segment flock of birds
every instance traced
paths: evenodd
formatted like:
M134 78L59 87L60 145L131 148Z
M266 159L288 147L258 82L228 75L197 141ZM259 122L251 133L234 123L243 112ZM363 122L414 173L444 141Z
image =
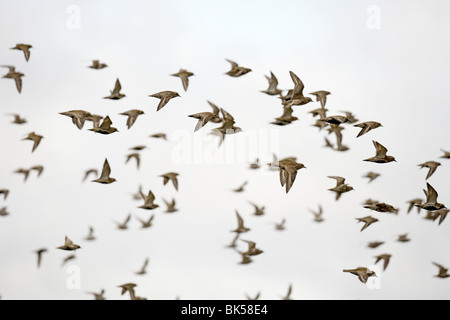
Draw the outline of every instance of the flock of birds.
M319 108L309 111L316 120L313 125L321 130L326 129L329 135L334 135L337 142L333 143L325 136L325 146L337 152L344 152L349 150L348 146L344 145L342 132L349 124L358 129L357 138L381 127L381 123L374 121L359 122L351 112L344 111L340 114L328 115L327 98L331 93L323 90L310 93L320 104ZM289 125L299 119L293 115L294 108L314 102L312 98L304 95L304 84L294 72L289 71L294 86L289 90L278 89L278 80L272 72L267 77L269 87L261 92L279 99L283 114L270 123L279 126ZM197 120L194 131L200 130L209 123L218 124L210 133L219 136L219 147L227 135L240 133L242 129L235 125L235 118L229 113L208 100L211 111L198 112L187 116ZM425 219L442 223L450 210L443 204L438 202L438 193L430 184L426 182L425 199L417 198L408 201L408 213L416 207L417 212L426 211ZM82 130L87 120L92 122L92 127L87 130L104 135L114 134L118 132L109 116L98 115L85 110L69 110L60 112L61 115L69 117L78 129ZM235 233L232 242L227 247L235 249L241 256L240 264L248 264L253 262L253 257L264 253L255 242L240 237L251 229L245 226L244 220L236 209L237 227L230 232ZM280 159L274 153L274 159L268 166L270 170L279 171L280 183L287 193L292 189L299 169L306 169L305 165L297 161L297 157L288 157ZM96 168L90 168L85 171L83 181L87 181L91 175L98 177L90 181L107 185L116 182L107 159L105 159L100 174ZM385 165L396 161L395 157L388 154L387 148L377 141L373 140L375 155L362 160L376 164ZM399 214L399 209L390 204L368 199L364 202L364 208L377 212ZM133 197L144 202L139 208L149 210L159 208L155 196L150 189L146 195L141 187ZM342 195L353 190L344 177L336 176L328 176L337 184L329 190L335 193L335 200L338 201ZM175 91L162 91L148 96L159 100L156 110L159 111L169 104L170 100L181 96ZM376 276L375 272L365 266L342 270L357 276L361 282L366 283L370 277ZM16 71L16 67L8 65L8 72L2 78L14 80L18 92L22 92L22 81L23 73ZM231 66L226 75L233 77L240 77L252 71L231 60L227 60ZM145 111L135 109L119 113L127 117L126 124L129 130ZM183 68L170 76L180 77L184 91L188 90L190 77L195 74ZM39 165L28 168L18 168L15 173L24 175L24 182L28 179L31 172L35 171L38 178L42 173L45 166ZM126 283L120 286L122 295L128 292L131 300L141 300L146 298L137 296L135 291L136 283ZM125 97L118 78L114 87L104 99L118 100ZM138 169L140 165L140 151L146 148L143 144L131 148L132 152L127 155L126 164L134 158ZM169 172L161 175L164 185L171 182L178 191L178 172ZM75 251L82 248L66 235L64 243L56 248L60 250ZM428 161L417 165L421 168L428 168L427 181L442 163L435 161ZM356 219L358 223L363 222L361 232L380 220L371 215ZM24 139L33 141L32 152L36 150L44 137L31 131ZM30 60L30 50L32 46L28 44L18 44L11 49L23 51L26 61ZM392 254L384 253L375 257L375 264L383 260L383 271L388 267ZM436 277L443 278L450 277L447 268L437 263L431 262L439 269ZM320 223L324 221L322 208L319 204L319 211L310 210L314 216L314 222ZM109 66L95 59L88 68L100 70ZM252 203L254 207L254 216L261 216L265 215L265 207ZM167 208L166 212L177 212L175 200L169 201L164 200ZM48 251L47 247L36 250L38 268L44 255ZM370 171L363 176L371 182L380 177L381 173ZM150 228L155 215L153 215L146 220L138 218L143 228ZM116 222L118 229L126 229L131 217L130 213L123 222ZM28 122L18 114L14 114L13 124L21 125ZM137 274L145 274L149 262L148 257ZM91 226L86 241L95 241L94 230ZM368 244L368 248L377 248L385 242L375 241ZM280 223L275 223L275 229L282 231L286 222L284 218ZM247 248L244 252L237 249L239 239L245 243ZM103 290L99 293L92 292L96 300L105 299ZM166 133L155 133L151 137L167 140ZM408 234L401 234L396 241L409 242ZM258 158L255 162L250 164L250 169L259 169L261 165ZM291 300L292 285L290 285L287 293L282 299ZM9 216L8 208L4 207L0 209L0 216ZM248 181L232 191L243 192ZM2 188L0 192L6 200L10 191ZM442 159L450 159L450 152L443 150ZM254 298L247 295L247 299L259 299L260 292ZM74 255L70 255L64 262L74 259Z

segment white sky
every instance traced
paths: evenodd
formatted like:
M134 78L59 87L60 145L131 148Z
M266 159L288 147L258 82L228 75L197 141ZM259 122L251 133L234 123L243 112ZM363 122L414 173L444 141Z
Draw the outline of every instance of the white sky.
M422 220L426 212L406 214L407 200L423 196L426 172L416 164L435 159L443 164L428 181L438 190L440 202L449 203L450 160L440 159L440 148L450 150L448 119L450 72L448 36L450 3L446 1L276 1L170 1L2 1L0 13L0 64L13 65L24 74L22 94L18 94L12 79L1 79L0 187L12 191L6 201L0 198L0 207L7 206L10 216L0 218L0 294L3 299L92 299L84 292L105 290L107 299L125 299L117 286L126 282L137 282L136 294L152 299L243 299L260 291L262 299L278 299L293 283L293 299L448 299L450 291L447 281L432 277L438 272L431 260L450 267L450 256L445 246L450 240L448 220L441 225ZM377 120L384 126L356 139L358 129L347 125L343 133L350 150L342 154L323 147L325 132L311 126L316 120L307 112L320 106L317 102L293 109L299 121L283 128L268 124L282 112L279 100L259 92L268 88L264 74L275 73L283 90L293 87L288 71L293 71L305 82L305 93L321 90L331 91L327 105L330 115L349 109L362 121ZM208 133L214 123L193 134L196 121L186 115L209 110L208 99L231 113L244 132L228 137L220 148ZM286 195L276 172L248 170L248 164L258 156L265 165L274 151L282 157L295 156L308 168L300 170L292 190ZM87 130L89 123L80 131L60 112L81 108L93 113L110 116L119 133L103 137ZM240 212L251 231L241 237L255 241L264 252L248 265L239 265L240 256L227 247L234 235L229 231L236 227L235 208ZM373 265L375 256L386 252L394 255L387 270L379 274L379 289L372 290L341 269ZM81 181L86 168L100 168L107 157L117 182L108 186ZM130 198L141 183L146 194L151 188L162 208L149 212L137 208L142 202ZM380 141L399 162L381 165L361 161L374 155L373 140ZM369 197L401 208L398 216L368 211L360 204ZM145 218L155 213L154 227L144 231L134 217L126 231L117 230L113 220L122 221L128 213ZM356 189L335 201L329 174L342 176ZM61 262L69 253L57 250L66 235L82 246L75 259L61 268ZM157 100L147 95L169 89L181 94L156 113ZM240 78L231 78L223 74L230 69L226 57L254 70ZM124 160L131 146L145 144L148 148L141 152L141 170ZM33 171L26 183L13 170L38 164L46 166L39 180ZM129 131L120 112L137 108L145 111ZM380 29L369 30L367 9L374 4L380 11ZM194 72L187 92L183 91L180 79L169 76L182 68ZM126 98L116 101L102 99L112 88L119 77ZM170 171L180 172L178 193L171 184L164 186L159 175ZM80 270L81 289L66 287L71 265ZM80 9L80 29L70 29L67 25L72 4ZM361 233L355 218L371 215L381 220ZM31 130L45 137L35 152L31 153L32 141L21 141ZM33 44L29 63L20 52L8 49L20 42ZM324 207L324 224L315 224L307 208L316 209L320 203ZM165 215L163 199L176 198L179 212ZM249 200L266 206L266 215L254 218ZM12 125L10 113L19 113L29 121L23 126ZM87 68L92 59L99 59L110 67L98 71ZM40 270L36 268L35 249L47 247ZM135 276L146 257L151 258L147 276ZM362 175L372 170L383 175L369 185ZM271 224L286 217L286 231L276 232ZM170 142L148 138L150 133L167 132ZM98 240L92 243L83 240L92 224ZM397 235L409 232L411 243L396 243ZM377 240L387 242L375 250L367 249L367 242ZM229 191L248 179L246 191L240 194Z

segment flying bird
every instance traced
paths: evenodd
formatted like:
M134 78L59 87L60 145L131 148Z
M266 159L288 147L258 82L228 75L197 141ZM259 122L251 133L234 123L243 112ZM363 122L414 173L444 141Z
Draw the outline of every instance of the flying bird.
M13 116L14 116L14 120L10 123L17 124L23 124L27 123L27 121L24 117L23 119L19 114L9 114Z
M372 241L374 242L369 242L368 245L368 247L373 249L377 248L385 243L381 241Z
M377 202L377 203L366 205L363 207L374 211L385 213L387 212L391 213L398 214L399 210L398 208L395 208L391 205L385 203Z
M115 221L116 224L118 229L120 230L124 230L128 229L128 224L131 218L131 214L128 214L124 221L125 222L120 223Z
M362 177L370 179L368 180L369 183L373 181L380 176L380 174L372 171L371 171L367 173Z
M138 153L131 153L126 156L126 160L125 163L127 163L131 160L130 159L134 158L136 162L137 167L139 170L140 164L140 154Z
M184 69L180 69L178 73L172 74L170 75L173 76L181 78L182 84L185 91L187 91L189 83L189 77L193 76L194 74Z
M134 283L126 283L117 287L119 287L122 289L121 294L122 295L123 295L127 292L129 292L131 300L136 300L135 289L134 289L137 285Z
M367 122L362 122L358 124L355 124L354 127L358 127L361 128L360 132L358 133L357 138L365 134L373 129L375 129L382 126L379 122L373 121L365 121Z
M111 169L107 159L105 157L105 159L102 171L100 177L94 180L91 181L103 184L109 184L114 182L117 180L114 178L110 177L111 171Z
M393 255L387 254L382 254L375 257L376 259L375 264L382 260L384 261L383 264L383 270L387 270L386 269L389 263L392 256Z
M373 157L363 160L365 161L379 163L388 163L394 161L396 161L395 157L386 154L388 150L385 147L376 141L372 141L376 150L376 155Z
M0 208L0 216L8 216L9 214L8 210L7 212L7 207L2 207L4 208Z
M438 193L436 191L428 182L427 185L427 191L423 190L426 196L426 202L422 204L416 204L415 206L428 211L433 211L441 209L446 208L444 204L437 202Z
M85 293L92 294L94 296L94 300L106 300L106 298L104 296L105 290L103 289L99 292L101 293L91 292L87 292Z
M92 174L96 176L98 175L98 170L96 169L89 169L85 171L85 176L84 174L83 182L85 182L89 176L90 175Z
M163 184L165 185L170 181L172 181L174 187L178 192L178 181L177 177L179 174L174 172L170 172L159 176L162 177L163 177Z
M275 230L280 231L285 230L285 226L286 220L284 217L280 223L274 223L275 227Z
M238 222L238 227L234 230L233 230L230 232L243 233L249 231L250 229L244 226L244 222L242 218L239 214L237 210L235 210L236 215Z
M107 64L103 63L99 63L101 62L98 60L92 60L92 64L89 66L88 67L92 69L102 69L108 67Z
M423 200L419 198L415 198L406 202L410 205L409 206L407 212L409 214L411 210L415 207L417 207L417 213L420 213L421 208L420 206L423 203ZM419 205L419 206L415 206L418 205Z
M112 124L112 122L109 116L106 116L103 120L100 126L93 126L95 127L88 129L91 131L105 135L111 134L115 132L118 132L117 128L111 126Z
M171 91L162 91L148 96L160 99L160 101L157 107L157 111L158 111L164 107L172 98L180 97L180 96L177 92Z
M372 271L365 267L359 267L355 269L344 269L343 272L345 272L353 274L357 276L358 276L358 278L362 283L366 283L369 277L375 276L376 278L376 273Z
M269 88L261 92L265 93L269 95L278 95L282 93L282 90L281 90L277 88L278 84L278 81L276 77L273 73L271 70L270 75L270 77L269 77L265 75L265 77L269 83Z
M210 106L212 109L212 113L216 115L217 117L210 120L210 122L217 123L221 123L222 121L222 120L219 115L220 111L220 108L216 105L210 101L207 100L207 102Z
M40 143L43 138L43 136L35 133L36 132L31 132L23 139L21 140L29 140L33 141L33 145L32 152L34 152Z
M127 95L123 94L120 92L122 88L121 84L118 78L117 77L115 84L115 86L113 90L110 90L110 94L109 96L105 96L104 99L108 99L117 100L121 99Z
M262 206L260 207L254 203L249 201L250 204L253 205L255 211L254 211L253 215L257 216L261 216L265 214L265 206Z
M155 199L155 197L151 189L146 197L141 191L140 194L141 196L144 201L144 204L141 206L138 207L144 209L148 210L152 210L158 208L159 206L158 204L154 203Z
M364 222L364 225L360 231L362 231L361 232L367 228L372 224L379 221L379 220L370 216L366 216L368 217L358 218L355 219L358 220L358 224L360 222Z
M237 193L242 192L246 189L243 188L248 184L248 181L245 181L244 183L237 188L232 190L235 192L239 192Z
M297 161L291 158L285 158L287 159L283 159L278 162L278 166L280 171L280 179L281 185L282 187L286 186L286 193L288 193L291 188L292 187L295 180L296 179L297 171L303 168L307 168L304 165L304 164L296 162Z
M46 248L42 248L35 251L35 252L37 255L37 266L39 269L41 264L42 258L42 254L48 251Z
M282 300L292 300L291 296L292 292L292 284L289 284L288 290L286 294L286 295L281 297Z
M428 175L427 173L426 180L432 176L435 171L436 171L437 167L441 165L441 163L434 161L428 161L417 165L421 167L419 168L423 168L425 167L429 168Z
M130 129L133 125L137 119L139 115L145 114L144 113L144 111L136 109L131 109L133 110L130 110L120 113L120 115L124 115L128 117L127 120L126 124L128 129Z
M259 169L261 167L259 163L259 158L258 158L254 161L256 162L250 163L250 164L249 168L252 169Z
M93 124L93 128L98 128L100 125L100 121L105 117L98 115L92 114L85 117L85 121L91 121Z
M288 100L281 103L285 106L293 107L292 106L304 105L312 101L311 97L306 97L303 95L304 85L300 78L294 73L295 72L290 71L290 75L292 80L294 83L294 88Z
M141 228L144 229L150 228L152 226L153 218L154 220L154 216L153 214L146 220L140 219L139 217L135 217L140 221L141 225Z
M225 135L229 134L233 134L241 132L242 130L241 128L234 125L235 123L234 117L224 109L222 107L220 110L222 114L222 125L219 127L212 129L213 133L219 135L221 139L219 145L222 144L223 140L225 139Z
M163 140L167 140L167 137L165 133L155 133L157 134L153 134L148 137L163 139Z
M409 237L408 239L408 235L407 233L405 234L398 235L397 241L400 242L407 242L411 241Z
M84 239L84 240L89 241L94 241L96 238L94 234L94 228L91 226L89 226L89 230L88 234Z
M138 275L143 275L147 273L147 271L146 270L149 262L149 258L146 258L143 265L142 266L140 270L135 273Z
M439 271L437 275L434 276L436 277L444 279L450 277L450 275L448 273L448 268L445 267L439 264L438 263L432 262L435 266L439 268Z
M321 108L325 108L326 103L327 99L327 96L331 94L331 93L327 91L321 90L322 91L318 91L310 93L312 95L316 96L316 101L320 101L321 107Z
M163 197L164 204L165 203L167 208L165 212L168 213L172 213L178 211L178 209L176 207L176 203L175 199L171 199L173 200L170 202L166 201Z
M324 221L323 214L323 210L321 205L319 205L319 209L320 210L316 211L309 209L309 210L314 216L314 221L319 223Z
M249 68L247 68L240 66L235 62L228 59L225 60L231 64L231 68L226 74L233 77L239 77L247 73L253 71Z
M66 235L65 237L65 241L64 245L57 247L57 249L59 249L69 251L74 251L81 248L79 245L73 243L72 239L71 241Z
M246 240L241 240L248 244L248 248L245 254L251 256L259 255L259 254L263 253L263 250L261 250L256 247L256 243L252 241Z
M448 151L444 151L446 150L441 149L442 152L444 152L444 156L443 154L440 158L446 159L450 159L450 152Z
M92 115L88 112L83 110L69 110L71 111L61 112L60 114L71 118L73 123L74 124L81 130L83 127L87 116L88 117Z
M10 79L14 79L18 92L21 93L22 87L22 77L25 76L23 73L15 71L15 67L13 66L4 66L2 67L7 67L9 70L9 72L1 78Z
M3 194L4 198L5 201L6 199L7 198L9 193L9 189L0 189L0 194Z
M30 170L28 169L20 168L14 171L14 173L17 173L24 174L24 183L28 178Z
M198 120L195 128L194 131L195 132L202 128L204 126L209 122L213 120L214 119L220 118L217 114L210 112L199 112L201 113L197 113L189 115L187 116Z
M331 178L336 180L336 186L327 190L332 191L336 193L336 202L340 198L342 194L350 191L355 190L351 186L345 183L345 178L338 176L328 176L328 178Z
M275 121L271 122L271 124L282 126L288 125L297 120L299 118L292 115L293 111L292 106L284 106L283 109L283 114L279 117L275 118Z
M247 294L245 294L246 299L249 300L257 300L259 299L261 294L260 293L259 291L254 297L251 297Z
M32 45L19 43L20 44L17 44L13 47L9 49L14 50L19 50L23 51L27 63L30 57L30 50L32 47Z

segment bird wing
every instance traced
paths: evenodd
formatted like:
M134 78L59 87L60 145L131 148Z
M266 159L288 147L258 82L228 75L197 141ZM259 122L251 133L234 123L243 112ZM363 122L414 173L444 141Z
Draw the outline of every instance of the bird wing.
M438 194L434 188L428 183L427 184L427 193L426 191L427 198L427 202L430 203L437 203L437 200Z
M336 187L337 187L344 184L345 180L345 178L338 176L328 176L328 178L336 179Z
M225 60L228 61L231 65L231 69L234 69L238 67L238 64L235 62L231 60L227 59Z
M303 97L304 84L303 83L299 77L294 73L291 71L290 70L290 75L295 85L293 90L292 99L300 97Z
M385 158L388 150L382 145L376 141L373 141L373 143L376 149L376 156Z
M109 164L107 160L106 158L105 160L102 171L100 179L108 179L110 177L111 169Z
M119 94L122 88L120 83L119 79L116 79L115 87L114 88L112 92L113 96L115 93L116 95Z

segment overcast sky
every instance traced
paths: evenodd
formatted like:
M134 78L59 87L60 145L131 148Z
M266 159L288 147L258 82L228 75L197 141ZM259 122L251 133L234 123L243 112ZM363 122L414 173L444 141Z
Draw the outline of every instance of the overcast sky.
M449 280L434 278L438 271L431 261L450 267L450 255L446 245L450 240L449 220L440 224L424 220L425 212L407 214L407 200L424 196L427 170L416 165L431 159L443 163L428 181L438 191L440 203L450 203L450 160L440 158L440 148L450 151L449 126L450 47L448 41L450 3L444 0L372 1L234 1L29 1L2 1L0 13L0 62L24 73L22 94L18 93L12 79L1 79L0 187L11 190L6 201L0 195L0 208L6 206L11 215L0 218L0 294L3 299L92 299L86 292L105 290L106 299L127 299L116 286L135 281L137 295L152 299L242 299L261 291L261 299L279 299L292 283L294 299L449 299ZM340 153L324 147L325 132L311 125L316 121L309 112L321 105L317 102L293 108L299 120L282 128L269 123L283 112L279 99L259 92L266 89L270 70L277 76L281 90L294 87L288 71L294 71L305 83L305 94L319 90L331 91L327 104L330 116L349 110L361 121L379 121L384 126L356 139L359 129L344 124L344 143L351 149ZM187 115L210 110L207 99L231 113L244 132L228 136L219 148L217 137L208 134L217 124L209 124L194 134L195 121ZM110 117L120 132L104 136L89 131L90 122L81 131L59 112L80 109ZM251 230L241 238L254 241L265 253L254 257L252 264L240 265L240 255L226 246L233 240L237 209ZM281 186L278 172L266 170L274 152L281 157L295 156L304 165L288 195ZM376 254L392 253L391 265L368 286L341 269L373 266ZM86 169L100 168L107 157L116 183L104 185L82 180ZM380 165L361 161L376 154L371 140L380 141L399 162ZM139 186L154 192L159 208L150 212L137 207L144 202L132 199ZM369 197L399 207L398 216L366 210L361 204ZM343 176L354 189L335 202L331 175ZM82 247L74 259L63 266L61 261L71 253L58 250L66 235ZM169 89L181 94L156 113L158 100L147 95ZM141 144L148 146L141 153L141 169L125 161L130 147ZM224 75L230 67L227 58L253 70L239 79ZM33 171L26 182L14 170L42 164L46 169L38 179ZM123 111L139 108L145 112L128 131ZM183 67L194 74L185 93L179 78L169 76ZM126 97L116 101L105 99L118 77ZM172 171L179 173L179 192L170 184L164 185L160 175ZM356 218L371 215L381 220L362 232ZM31 131L45 136L33 154L31 141L21 141ZM28 63L21 52L9 49L17 43L33 44ZM176 199L179 212L166 215L163 199ZM310 210L323 205L325 222L316 224ZM144 218L155 215L153 228L142 230L136 216ZM133 216L128 230L118 230L113 221L122 221L130 212ZM255 218L250 201L266 206L266 215ZM34 249L49 248L38 270ZM21 126L13 124L9 113L20 113L28 122ZM96 58L109 65L101 71L86 68ZM371 184L362 176L370 170L382 175ZM83 240L92 224L98 239L92 242ZM136 275L147 256L150 260L147 275ZM286 218L286 231L275 231L273 223ZM151 133L166 132L169 142L148 137ZM263 165L260 170L250 170L248 165L258 157ZM367 249L367 242L378 240L386 243L377 249ZM408 232L411 243L396 242L397 235ZM243 194L230 191L245 181L249 181ZM70 286L75 276L81 285ZM245 242L239 241L239 250L245 250Z

